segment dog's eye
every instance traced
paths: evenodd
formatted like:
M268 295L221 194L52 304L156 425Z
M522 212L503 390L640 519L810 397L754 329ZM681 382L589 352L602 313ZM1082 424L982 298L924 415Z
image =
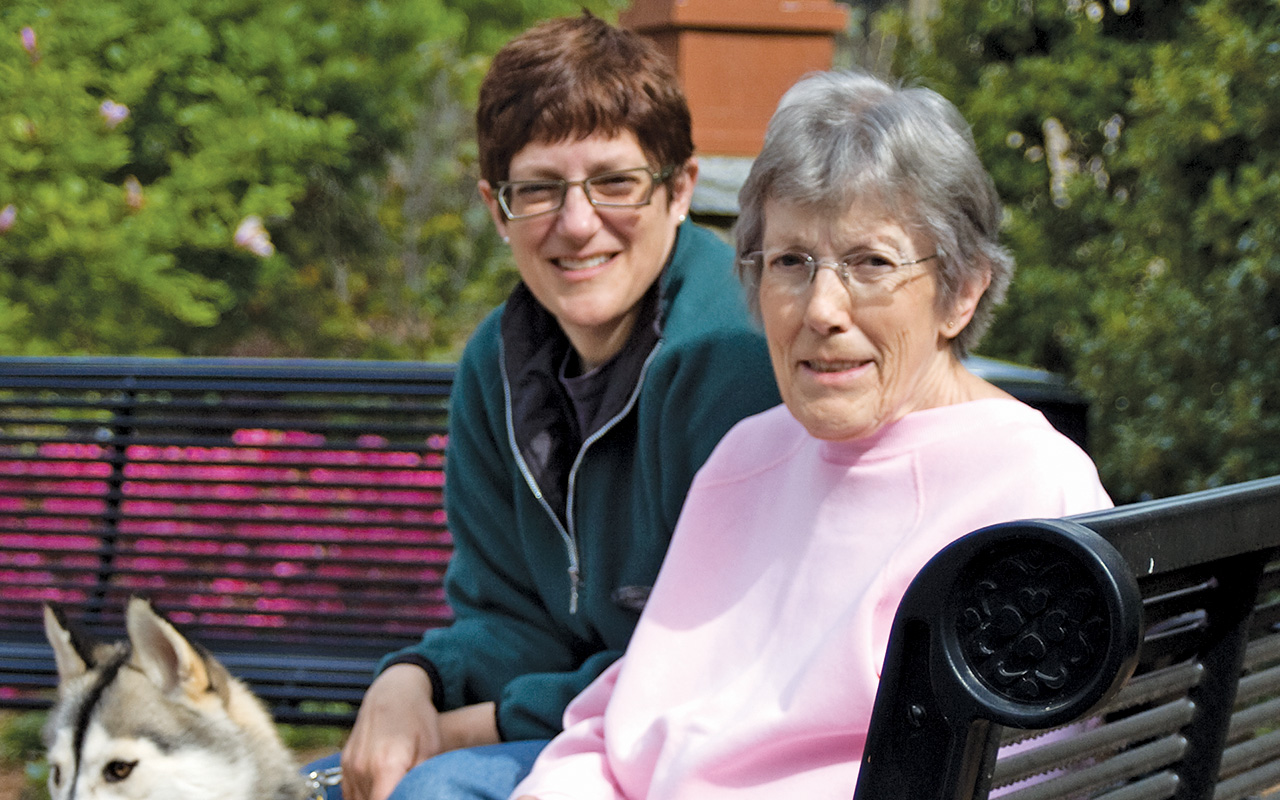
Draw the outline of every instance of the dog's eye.
M110 762L104 767L103 776L108 783L112 783L122 781L129 777L130 774L138 762L136 761L128 762L116 760Z

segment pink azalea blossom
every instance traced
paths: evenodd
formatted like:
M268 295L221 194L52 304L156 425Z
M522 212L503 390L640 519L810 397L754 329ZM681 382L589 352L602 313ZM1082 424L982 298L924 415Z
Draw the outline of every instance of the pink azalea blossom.
M0 235L4 234L12 228L16 220L17 208L12 204L7 204L0 212Z
M124 182L126 204L131 209L136 211L142 209L146 202L140 182L135 176L129 175Z
M260 218L254 215L249 215L239 225L234 235L234 244L260 257L268 257L274 254L275 248Z
M35 30L30 26L26 26L21 29L20 34L23 48L34 58L37 54L37 38Z
M109 129L114 129L129 116L130 112L127 106L123 104L119 104L109 99L102 102L99 108L99 112Z
M134 545L117 556L124 572L153 573L124 575L121 586L138 592L180 594L191 611L173 615L187 622L224 620L265 627L285 625L285 615L363 613L360 601L349 599L348 584L364 575L363 560L390 560L406 567L387 567L399 575L436 586L449 559L449 542L438 487L444 482L438 468L421 469L424 460L415 452L375 449L387 444L372 436L326 451L324 436L296 430L242 429L233 434L234 447L130 446L125 496L126 531ZM53 569L91 581L98 541L89 521L101 512L105 449L100 445L48 444L39 453L50 460L39 466L0 458L0 516L0 612L12 601L84 597L82 589L55 590ZM201 569L205 559L226 559L220 572L188 595L186 574ZM27 500L13 507L4 503L27 489L49 499L34 501L47 516L32 515ZM438 587L425 593L432 613L449 614ZM284 581L308 575L306 595L290 590ZM417 635L417 628L388 622L387 631ZM323 507L328 502L356 503L342 510Z

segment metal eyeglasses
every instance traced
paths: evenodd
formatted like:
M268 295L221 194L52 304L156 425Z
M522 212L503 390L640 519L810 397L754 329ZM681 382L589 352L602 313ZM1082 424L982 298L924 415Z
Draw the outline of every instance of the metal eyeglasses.
M581 186L588 201L594 208L634 208L648 205L657 185L667 180L676 170L671 165L657 170L645 166L599 174L582 180L548 179L498 182L497 187L498 202L507 220L520 220L552 213L562 208L570 187Z
M876 290L890 291L901 285L904 279L915 276L910 267L941 257L943 253L939 250L933 254L914 260L898 261L881 253L871 251L850 253L839 260L817 259L803 251L784 251L773 253L758 251L747 254L742 260L743 267L756 276L761 288L770 287L798 294L804 292L813 282L819 269L825 267L833 270L847 289L864 293Z

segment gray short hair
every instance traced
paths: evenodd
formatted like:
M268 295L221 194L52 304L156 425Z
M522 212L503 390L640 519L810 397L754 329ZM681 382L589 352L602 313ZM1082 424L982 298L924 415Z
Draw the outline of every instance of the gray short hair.
M769 199L800 203L822 214L841 215L857 200L872 199L897 221L930 237L939 246L939 303L949 308L961 288L989 271L992 280L969 324L952 342L953 352L962 357L977 343L989 326L994 308L1002 302L1013 273L1013 258L998 241L1002 208L991 179L978 158L970 128L956 107L936 92L923 88L896 87L860 72L823 72L805 76L783 96L768 126L764 144L739 195L740 214L735 231L740 272L754 308L758 309L758 277L742 258L762 247L765 203Z

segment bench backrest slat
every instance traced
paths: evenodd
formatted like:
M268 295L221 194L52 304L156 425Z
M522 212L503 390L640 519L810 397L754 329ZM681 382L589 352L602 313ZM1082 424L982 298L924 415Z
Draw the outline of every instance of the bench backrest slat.
M123 636L123 610L130 594L146 594L193 638L221 655L291 652L301 656L356 656L361 689L374 659L451 619L441 585L451 548L443 510L443 467L453 366L418 363L256 359L0 358L0 614L6 622L0 659L0 705L23 706L19 675L45 688L52 684L51 664L40 621L40 604L56 602L102 637ZM24 658L24 644L43 653L43 675ZM254 687L269 695L280 687L265 683Z

